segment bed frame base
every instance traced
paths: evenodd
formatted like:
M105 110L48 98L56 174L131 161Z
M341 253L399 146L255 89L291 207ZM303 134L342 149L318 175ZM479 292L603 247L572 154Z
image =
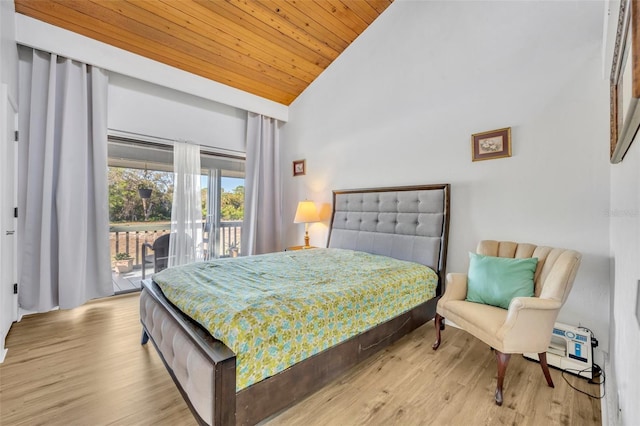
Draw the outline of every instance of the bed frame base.
M149 340L149 336L145 330L144 331L144 327L143 329L141 339L141 345L145 345L148 341Z
M303 361L282 372L238 392L236 396L236 416L237 424L254 424L282 410L295 404L337 378L354 366L430 320L434 317L437 300L432 299L403 314Z
M388 321L305 360L273 376L235 393L235 356L231 350L205 332L199 325L172 307L155 283L144 282L141 298L141 320L143 327L142 345L148 340L152 341L171 376L199 423L213 425L252 425L295 404L324 386L360 362L434 318L438 296ZM188 345L206 357L212 368L212 387L205 397L212 401L211 419L204 419L190 400L194 395L189 394L184 383L180 381L160 350L157 340L161 339L158 328L152 329L146 324L145 312L150 303L154 306L153 322L160 317L182 328ZM147 308L142 310L142 304L147 304Z

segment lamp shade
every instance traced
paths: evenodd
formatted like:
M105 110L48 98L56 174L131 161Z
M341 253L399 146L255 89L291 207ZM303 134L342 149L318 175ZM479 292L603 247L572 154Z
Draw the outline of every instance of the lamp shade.
M300 201L297 207L296 214L295 213L294 223L305 223L318 222L320 219L314 202L307 200L303 201Z

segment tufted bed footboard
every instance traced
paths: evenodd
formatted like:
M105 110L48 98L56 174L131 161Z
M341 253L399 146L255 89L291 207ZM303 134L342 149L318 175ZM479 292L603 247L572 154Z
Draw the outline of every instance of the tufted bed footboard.
M140 299L140 312L143 329L143 344L150 338L179 390L200 424L217 425L228 425L235 424L235 403L236 369L235 354L223 344L213 338L196 324L171 306L164 298L156 285L148 281L144 283Z

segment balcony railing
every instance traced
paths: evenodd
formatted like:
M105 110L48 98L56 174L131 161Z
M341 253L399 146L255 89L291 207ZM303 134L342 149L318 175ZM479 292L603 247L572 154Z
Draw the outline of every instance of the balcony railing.
M240 253L241 245L242 221L222 221L220 224L220 236L219 257L235 257Z
M110 236L111 258L112 260L117 253L128 253L133 260L134 268L141 267L143 262L142 253L142 244L147 243L151 244L160 236L170 232L170 222L151 222L147 223L113 224L109 228ZM240 252L240 245L242 229L242 221L222 221L220 224L219 236L218 257L233 257ZM213 236L203 226L203 244L200 249L204 254L208 252L208 246L211 242L210 240Z

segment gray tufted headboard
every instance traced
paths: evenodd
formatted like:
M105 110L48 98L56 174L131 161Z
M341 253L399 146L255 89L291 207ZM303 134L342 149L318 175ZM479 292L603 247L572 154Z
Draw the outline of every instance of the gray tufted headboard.
M450 204L450 185L446 184L416 186L333 191L333 213L329 237L328 247L351 249L416 262L430 267L440 275L438 294L441 294L446 266Z

